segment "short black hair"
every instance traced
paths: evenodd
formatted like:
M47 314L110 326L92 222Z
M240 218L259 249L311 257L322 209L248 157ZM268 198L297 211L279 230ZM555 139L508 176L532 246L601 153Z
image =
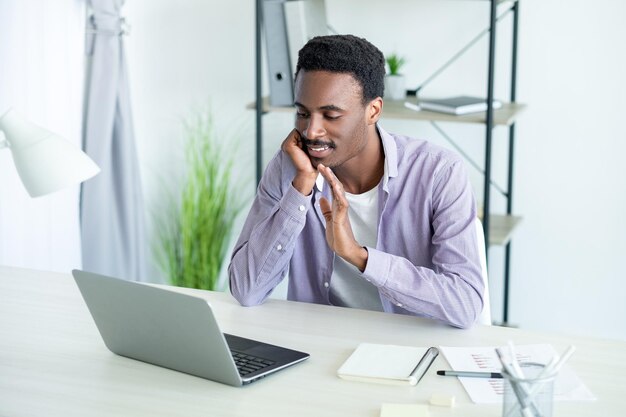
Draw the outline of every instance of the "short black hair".
M299 52L295 74L296 78L300 70L311 71L325 71L351 74L362 87L363 100L364 104L378 97L383 97L384 93L385 59L381 51L375 46L365 39L350 35L330 35L315 37L308 41Z

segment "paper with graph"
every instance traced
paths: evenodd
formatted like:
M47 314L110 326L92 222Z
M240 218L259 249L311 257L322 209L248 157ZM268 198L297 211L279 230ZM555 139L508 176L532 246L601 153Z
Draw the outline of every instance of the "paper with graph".
M440 346L440 351L451 366L451 370L462 371L501 372L501 365L495 351L496 346L486 347L448 347ZM582 401L595 400L594 396L570 367L565 364L559 372L555 382L554 395L554 401L564 401L571 400ZM461 383L474 403L502 403L504 381L500 379L458 377ZM534 362L544 364L548 363L553 356L558 354L550 344L536 344L534 345L516 345L517 362ZM508 350L508 347L502 347L503 350Z

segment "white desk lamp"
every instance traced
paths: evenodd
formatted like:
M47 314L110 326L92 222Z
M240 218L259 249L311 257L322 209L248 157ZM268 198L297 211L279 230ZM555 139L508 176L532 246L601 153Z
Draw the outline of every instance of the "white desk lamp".
M11 108L0 119L0 131L4 132L5 140L0 139L0 149L6 147L11 150L16 168L23 184L31 197L37 197L57 191L74 184L77 184L94 176L100 172L99 168L85 153L72 143L53 133L26 120Z

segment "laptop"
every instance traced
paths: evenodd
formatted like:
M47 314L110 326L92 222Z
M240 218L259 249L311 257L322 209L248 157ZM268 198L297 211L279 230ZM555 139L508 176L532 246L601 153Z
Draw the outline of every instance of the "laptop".
M107 348L116 354L233 386L242 386L307 359L309 354L249 339L222 333L209 303L202 298L144 284L73 269L72 273Z

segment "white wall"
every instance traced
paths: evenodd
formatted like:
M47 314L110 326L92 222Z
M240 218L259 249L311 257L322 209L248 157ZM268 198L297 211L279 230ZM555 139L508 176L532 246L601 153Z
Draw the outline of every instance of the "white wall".
M622 76L626 71L625 27L620 23L626 13L626 3L619 0L579 1L556 0L548 2L523 1L521 5L518 100L529 104L529 110L519 119L516 144L515 211L526 218L513 243L510 321L524 328L560 331L626 339L626 305L623 301L626 285L621 261L626 251L626 169L621 161L626 153L626 136L619 120L626 109L626 83ZM128 40L133 101L147 203L154 208L162 198L164 180L177 172L174 156L179 145L179 120L210 99L223 131L236 127L243 133L244 143L239 149L241 175L250 181L244 193L253 193L254 129L253 112L243 109L254 98L254 5L252 1L157 0L148 2L130 1L125 12L134 30ZM463 45L487 25L488 2L428 1L396 0L384 3L372 0L327 0L329 22L338 32L359 34L369 39L387 53L395 51L407 55L409 62L406 72L410 83L417 85ZM484 94L486 77L486 43L479 45L424 90L424 95ZM496 95L506 99L508 93L510 18L499 28ZM265 117L265 160L271 156L293 124L292 115L270 114ZM483 129L477 126L451 125L446 127L478 162L483 160ZM428 138L435 142L448 146L427 123L388 121L382 122L388 130ZM491 249L492 305L495 320L500 318L502 249ZM506 185L506 130L496 129L494 161L495 180ZM481 201L482 175L469 168L477 199ZM503 210L505 201L492 190L495 207Z

